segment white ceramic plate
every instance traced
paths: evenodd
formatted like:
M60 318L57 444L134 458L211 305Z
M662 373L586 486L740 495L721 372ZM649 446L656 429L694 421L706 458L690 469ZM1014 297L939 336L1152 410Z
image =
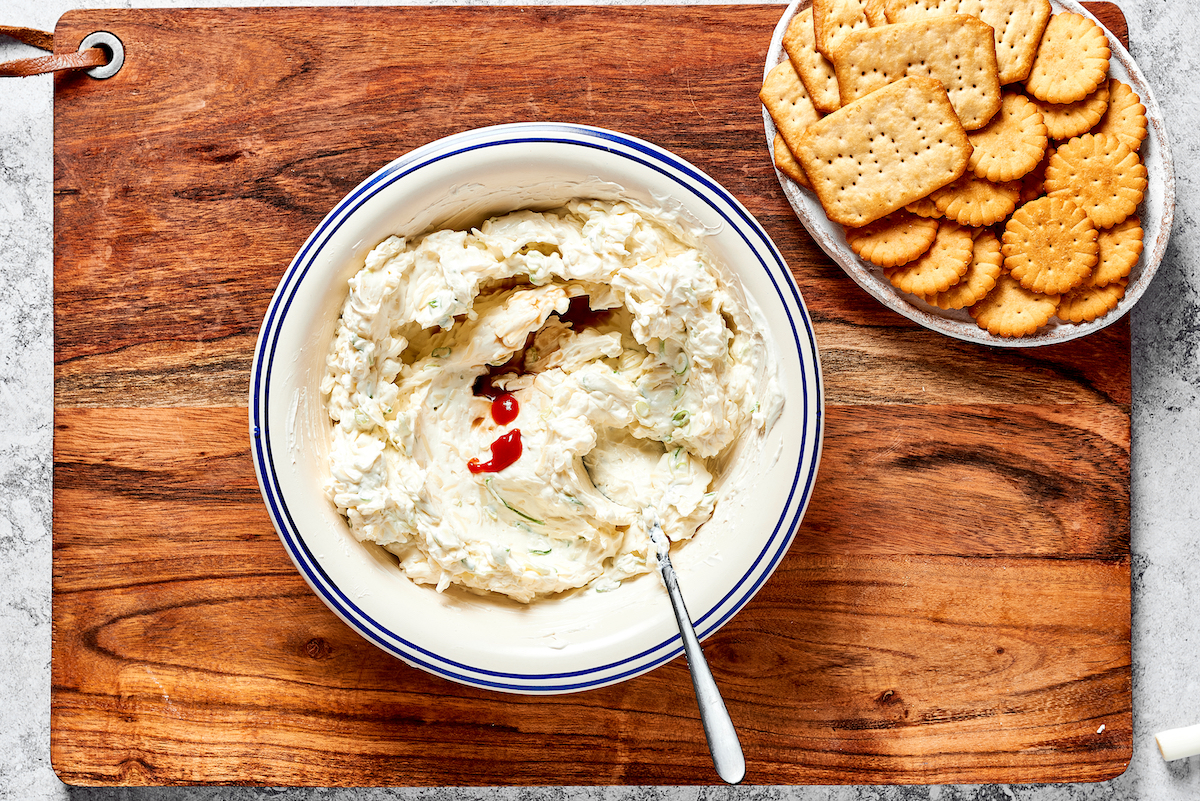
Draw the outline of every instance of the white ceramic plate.
M692 540L673 549L672 557L699 635L711 635L743 607L769 577L788 548L810 499L820 454L823 412L821 378L812 324L782 256L751 214L714 180L680 158L649 143L613 131L541 122L473 130L424 146L386 165L346 196L311 234L282 278L263 322L251 374L250 422L255 464L264 500L284 546L307 582L329 607L370 642L410 664L453 681L494 690L524 693L562 693L598 687L640 675L683 652L670 605L657 573L642 576L609 593L578 591L524 606L500 597L486 598L452 588L443 593L410 582L385 550L357 542L321 489L328 475L328 421L318 387L331 334L347 292L347 281L373 246L391 234L411 235L433 228L464 226L515 208L552 208L576 196L629 199L653 206L669 198L714 232L707 242L719 260L733 269L764 314L778 346L785 410L760 453L739 455L738 464L752 480L720 485L716 514Z
M850 250L841 227L828 220L816 196L777 171L779 181L797 216L819 246L863 289L889 308L927 328L961 340L999 347L1029 347L1061 343L1095 332L1121 319L1145 292L1166 249L1172 223L1174 204L1174 176L1166 129L1154 93L1127 50L1106 28L1111 50L1109 74L1131 86L1146 108L1149 135L1139 151L1148 172L1148 187L1139 211L1144 232L1144 249L1138 264L1132 269L1125 295L1115 310L1091 323L1074 324L1053 319L1035 335L1019 338L998 337L977 326L966 310L945 311L894 288L881 269L861 259ZM788 24L797 11L811 4L810 0L799 0L788 7L777 26L768 51L763 77L786 57L781 41ZM1053 12L1070 11L1095 19L1083 6L1073 0L1051 0ZM764 108L763 114L769 153L777 129Z

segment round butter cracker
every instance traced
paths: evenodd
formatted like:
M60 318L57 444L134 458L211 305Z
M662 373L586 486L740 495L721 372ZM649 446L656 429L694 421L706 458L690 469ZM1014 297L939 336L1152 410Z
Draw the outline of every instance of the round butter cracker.
M994 288L981 300L969 308L969 312L979 326L994 335L1005 337L1019 337L1033 334L1054 316L1059 300L1059 295L1049 295L1033 292L1025 288L1007 273L1002 272Z
M1005 219L1013 212L1020 197L1020 187L1016 182L994 183L980 178L969 171L955 181L930 193L929 198L943 216L962 225L978 227L991 225Z
M973 148L968 167L977 177L996 183L1009 181L1022 177L1036 167L1043 156L1048 142L1048 130L1038 106L1022 94L1007 91L1002 94L1001 109L984 128L967 133Z
M1091 322L1115 309L1125 292L1128 283L1126 279L1121 279L1102 286L1097 286L1090 281L1062 296L1059 303L1056 313L1059 318L1072 323Z
M1109 107L1109 82L1103 80L1098 88L1084 99L1073 103L1060 104L1043 102L1035 99L1031 101L1041 112L1050 138L1056 140L1066 140L1083 134L1093 129L1105 115Z
M1137 216L1132 216L1109 229L1099 231L1098 240L1099 261L1093 271L1092 283L1099 287L1124 279L1128 276L1142 254L1144 233Z
M1137 154L1115 136L1101 133L1083 135L1059 146L1047 165L1043 186L1048 196L1070 199L1088 215L1098 228L1108 228L1122 221L1135 212L1144 195L1147 184L1147 171Z
M1097 230L1085 212L1068 199L1049 196L1026 203L1012 215L1006 224L1002 239L1005 270L1028 291L1057 295L1076 287L1087 279L1098 260Z
M1132 88L1117 79L1109 79L1109 98L1106 112L1092 133L1104 133L1114 135L1136 152L1148 135L1146 110L1140 98Z
M925 298L928 303L943 309L961 309L971 306L987 295L994 287L1002 271L1002 256L1000 241L993 232L985 228L974 236L972 260L967 271L958 282L945 291Z
M926 218L901 210L860 228L844 228L847 242L853 252L871 263L884 268L898 267L917 258L928 250L934 242L938 228L938 220Z
M1082 100L1092 93L1107 77L1111 52L1104 30L1090 18L1071 12L1063 12L1052 16L1043 34L1035 59L1025 83L1026 89L1037 99L1052 103L1072 103Z
M921 217L939 219L943 217L929 197L925 197L912 202L904 207L906 211Z
M950 221L940 221L935 239L931 247L916 259L902 266L885 270L884 274L893 285L901 291L925 297L943 292L958 282L967 271L973 256L973 238L971 230Z

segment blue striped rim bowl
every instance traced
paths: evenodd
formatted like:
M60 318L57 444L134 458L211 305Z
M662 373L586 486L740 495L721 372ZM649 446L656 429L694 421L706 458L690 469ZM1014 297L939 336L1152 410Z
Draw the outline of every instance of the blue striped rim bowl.
M329 423L319 388L329 344L351 277L372 247L389 236L471 224L519 208L549 209L574 197L619 198L654 206L670 198L713 233L706 242L717 259L733 271L762 311L776 345L785 406L763 449L735 457L754 477L720 499L714 517L671 553L699 636L711 636L747 604L779 565L796 533L813 490L821 448L823 405L820 369L811 320L781 254L752 215L716 181L678 156L647 142L612 131L568 124L528 123L471 130L425 145L385 165L341 200L309 236L282 277L264 318L254 358L249 401L253 457L264 502L286 552L318 597L362 637L407 664L454 682L503 692L541 694L581 691L631 679L679 656L683 646L658 574L637 577L611 592L570 592L526 605L449 588L443 592L411 582L384 549L357 541L322 489L328 477Z

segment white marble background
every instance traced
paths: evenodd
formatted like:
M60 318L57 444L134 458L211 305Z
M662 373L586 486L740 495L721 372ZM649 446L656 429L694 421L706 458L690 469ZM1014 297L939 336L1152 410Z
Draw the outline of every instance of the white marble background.
M1133 53L1154 88L1167 121L1177 175L1177 204L1172 241L1154 283L1133 314L1133 455L1132 486L1134 742L1132 764L1123 776L1102 784L902 787L781 787L453 789L328 789L164 788L100 790L66 787L54 775L49 760L52 378L52 88L51 78L0 79L0 565L7 577L0 583L0 801L52 799L155 801L286 799L441 801L452 797L488 801L536 800L687 801L724 798L731 801L908 799L977 800L1149 799L1167 801L1200 798L1200 757L1168 763L1158 755L1153 736L1156 731L1200 722L1200 625L1196 595L1200 585L1200 495L1194 486L1200 441L1200 237L1196 227L1200 206L1200 101L1200 4L1192 0L1118 0L1129 21ZM281 2L142 0L109 3L66 0L0 0L0 23L52 30L59 16L72 8L297 5ZM0 44L0 61L38 53L4 39Z

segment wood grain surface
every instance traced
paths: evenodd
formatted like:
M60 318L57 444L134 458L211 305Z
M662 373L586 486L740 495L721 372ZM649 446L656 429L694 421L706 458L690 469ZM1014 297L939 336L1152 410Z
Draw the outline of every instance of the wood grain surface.
M55 399L53 549L52 766L68 784L463 785L715 784L683 658L642 677L601 690L559 697L519 697L461 687L408 667L359 638L317 599L288 560L262 504L251 462L246 404L254 339L275 285L306 235L347 191L391 158L449 133L487 124L545 119L601 125L648 139L692 161L731 190L760 220L786 257L814 321L826 386L826 442L816 493L790 553L758 596L704 646L745 747L748 784L1087 782L1120 775L1131 755L1129 491L1130 347L1126 321L1079 342L1032 350L995 350L946 339L892 313L865 294L815 246L789 208L769 163L757 94L770 35L785 7L774 6L161 10L69 12L55 38L65 50L94 30L113 31L126 46L126 66L107 82L63 74L55 80ZM1122 37L1125 23L1115 5L1091 6Z

